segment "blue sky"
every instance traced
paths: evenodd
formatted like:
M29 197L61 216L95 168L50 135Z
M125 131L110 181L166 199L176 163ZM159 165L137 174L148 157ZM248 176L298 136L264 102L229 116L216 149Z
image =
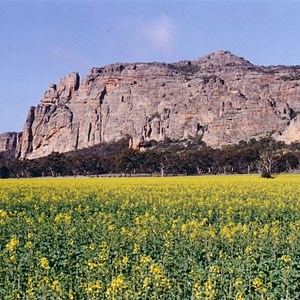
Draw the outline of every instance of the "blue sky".
M121 0L117 1L91 0L40 0L30 1L0 0L0 132L22 130L29 107L38 105L50 83L56 83L62 77L73 71L78 71L83 78L92 67L105 65L116 62L150 62L155 61L174 62L187 59L192 60L218 50L228 50L258 65L300 65L300 1L286 1L250 0L230 1L148 0L133 1Z

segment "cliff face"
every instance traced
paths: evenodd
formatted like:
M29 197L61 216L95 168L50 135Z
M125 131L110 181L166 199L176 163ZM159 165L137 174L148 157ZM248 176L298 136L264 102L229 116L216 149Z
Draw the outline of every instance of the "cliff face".
M22 133L12 132L8 132L6 133L0 134L0 152L16 151L17 148L21 146L20 145Z
M128 134L132 137L133 146L147 140L182 139L192 136L200 136L209 145L214 147L271 134L277 139L289 142L300 140L300 121L296 114L300 111L300 67L263 67L255 66L243 59L233 55L229 52L219 51L195 61L184 61L172 64L155 63L115 64L102 68L94 68L81 82L78 73L73 73L61 79L57 85L51 85L38 106L30 109L24 128L22 142L19 152L20 158L35 158L48 155L54 151L63 152L92 146L99 143L117 140Z

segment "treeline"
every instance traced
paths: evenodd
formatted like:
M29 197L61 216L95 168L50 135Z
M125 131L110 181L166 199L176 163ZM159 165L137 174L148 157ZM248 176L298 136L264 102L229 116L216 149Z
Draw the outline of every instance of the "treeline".
M32 160L18 160L4 153L0 154L0 178L11 178L55 176L86 176L108 174L119 174L123 176L130 176L134 174L156 175L161 176L174 175L226 174L241 174L263 172L288 172L298 168L300 157L300 144L287 145L282 142L278 142L270 138L263 138L259 140L242 141L237 144L215 149L207 146L202 142L196 139L191 139L184 141L167 141L160 143L153 141L146 143L139 151L128 147L128 137L117 142L100 145L90 148L62 154L53 153L46 157Z

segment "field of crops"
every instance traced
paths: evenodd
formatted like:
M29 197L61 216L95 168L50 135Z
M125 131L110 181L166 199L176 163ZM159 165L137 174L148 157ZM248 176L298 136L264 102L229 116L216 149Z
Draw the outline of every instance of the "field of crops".
M177 178L134 178L1 180L0 185L0 299L175 299L300 299L300 176L287 175L268 180L252 176L228 176Z

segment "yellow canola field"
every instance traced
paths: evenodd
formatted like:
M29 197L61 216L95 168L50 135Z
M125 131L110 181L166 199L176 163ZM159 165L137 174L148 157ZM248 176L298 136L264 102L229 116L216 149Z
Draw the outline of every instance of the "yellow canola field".
M268 180L252 176L215 176L159 178L125 178L0 180L0 299L173 299L300 299L300 175L284 175Z

